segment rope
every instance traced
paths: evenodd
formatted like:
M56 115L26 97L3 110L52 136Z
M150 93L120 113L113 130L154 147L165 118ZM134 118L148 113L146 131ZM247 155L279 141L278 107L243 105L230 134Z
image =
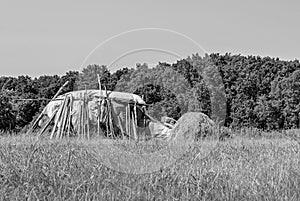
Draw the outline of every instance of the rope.
M35 99L11 99L14 101L38 101L47 100L51 100L53 99L45 98L39 98Z

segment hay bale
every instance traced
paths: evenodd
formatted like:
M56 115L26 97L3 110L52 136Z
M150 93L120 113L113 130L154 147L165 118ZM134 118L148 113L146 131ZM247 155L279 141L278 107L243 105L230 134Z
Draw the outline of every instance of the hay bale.
M190 113L186 113L182 116L180 118L177 122L174 127L171 131L170 136L171 139L179 139L184 140L189 138L193 136L195 136L195 140L199 139L204 138L213 134L213 130L215 125L214 121L212 120L206 115L200 112L188 112Z

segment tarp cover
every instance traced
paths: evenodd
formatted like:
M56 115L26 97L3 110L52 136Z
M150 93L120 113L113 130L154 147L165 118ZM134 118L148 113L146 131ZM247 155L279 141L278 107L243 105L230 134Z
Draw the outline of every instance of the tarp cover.
M88 96L98 98L104 98L108 96L110 100L122 100L126 102L131 103L146 104L144 100L139 96L135 94L122 92L113 91L97 90L78 90L80 91L75 91L69 92L59 96L58 97L56 100L61 100L67 95L72 95L75 100L78 99L82 98L84 93L86 92L88 95Z
M138 132L140 132L142 128L144 134L149 135L156 136L162 133L166 134L169 130L161 124L153 123L149 124L150 121L145 114L143 108L146 104L142 98L135 94L114 91L86 90L82 90L80 91L72 91L59 96L48 104L45 109L45 114L49 117L51 117L55 110L62 105L65 97L72 97L72 104L71 121L75 132L79 132L80 128L83 108L85 107L87 111L90 128L96 130L98 122L107 123L109 114L110 111L111 118L114 125L117 128L123 133L135 133L134 128L135 126ZM152 133L144 133L149 130ZM149 122L147 124L146 118Z

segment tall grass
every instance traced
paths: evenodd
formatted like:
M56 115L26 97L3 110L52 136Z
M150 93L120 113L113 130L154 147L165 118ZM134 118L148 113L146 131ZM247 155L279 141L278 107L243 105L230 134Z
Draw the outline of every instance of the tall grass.
M137 175L118 172L108 168L96 157L89 150L89 142L74 140L51 141L45 140L37 141L33 138L15 136L17 137L1 137L0 142L0 194L1 200L23 199L38 200L146 200L300 200L300 146L297 140L286 138L262 138L236 137L223 142L219 142L212 152L202 157L202 144L198 143L173 165L153 173ZM135 146L138 150L140 145L127 144L121 146ZM155 145L151 144L149 149L154 149Z

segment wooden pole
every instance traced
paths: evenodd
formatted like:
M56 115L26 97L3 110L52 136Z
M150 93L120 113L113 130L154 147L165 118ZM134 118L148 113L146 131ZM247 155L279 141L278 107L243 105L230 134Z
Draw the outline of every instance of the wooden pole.
M60 138L60 137L62 134L63 129L64 125L64 122L66 114L65 115L66 111L66 108L68 99L66 95L63 103L61 115L59 116L58 121L60 124L60 126L57 131L56 138L56 139Z
M130 104L128 104L126 108L126 126L127 134L129 137L130 140L131 138L131 134L132 136L131 129L131 117Z
M109 125L109 115L108 104L107 99L105 99L106 107L106 125L107 137L110 137L109 130L110 132Z
M84 129L85 131L84 126L84 94L82 98L81 113L81 123L80 121L82 129L81 136L83 139L84 137Z
M122 129L121 118L118 116L117 118L119 127L120 127L122 138L123 139L125 139L124 132L123 127Z
M97 124L98 136L100 136L100 114L101 110L100 112L101 102L101 90L102 92L101 87L101 83L100 76L101 75L97 74L99 89L99 98L98 102L99 100L98 109L98 113Z
M28 134L32 132L36 129L38 123L46 111L45 112L46 107L44 107L43 111L41 113L38 117L34 122L32 126L27 132L26 134ZM57 98L57 97L61 92L64 87L70 82L68 81L66 81L60 88L50 101L50 102Z
M73 103L73 96L70 96L70 103L69 112L68 123L67 136L70 137L70 132L72 123L71 120L72 122L72 117Z
M137 105L135 101L134 106L134 118L136 133L136 139L139 140L139 133L137 131L138 127L137 129L138 122L137 117L138 119L137 114Z
M134 114L132 114L132 124L134 136L134 140L137 140L138 139L137 134L137 132L135 123Z
M62 138L65 133L66 128L67 124L68 117L69 113L69 106L70 100L69 96L66 96L66 102L64 108L64 112L63 114L61 123L62 123L60 131L58 138Z
M82 96L80 93L80 100L79 104L80 102L79 107L79 119L78 117L79 122L77 122L79 126L78 131L78 136L76 137L80 138L82 131L82 126L81 122L82 118Z
M105 99L107 111L106 118L107 116L106 120L106 124L107 132L108 137L110 137L110 133L108 133L113 131L111 131L110 120L110 112L109 108L108 95L107 90L105 85L104 84L105 95Z
M80 117L79 121L80 129L79 136L77 137L82 138L83 134L83 99L81 100L80 109Z
M83 118L82 117L83 131L83 138L85 138L85 93L84 91L83 98L83 105L82 116Z
M114 133L113 119L112 114L112 110L110 102L110 100L108 100L108 109L109 121L109 125L112 136L114 139L116 137Z
M63 107L65 102L65 98L62 104L61 104L58 112L58 116L55 122L55 124L52 130L50 137L51 140L54 136L55 131L57 126L59 122L63 111Z
M42 129L39 133L38 136L42 135L53 120L55 116L58 111L58 107L54 112L50 118L46 123Z
M88 111L87 105L87 101L88 103L87 98L87 89L85 85L84 101L84 138L87 138L88 132L88 128L87 121L88 123L87 109Z
M125 124L126 134L129 136L128 122L128 106L127 104L125 111Z
M89 119L89 113L88 100L88 96L86 96L86 118L87 132L87 139L90 139L90 134Z
M68 105L67 110L66 123L65 124L64 133L65 137L69 137L68 131L69 129L70 113L70 105Z

